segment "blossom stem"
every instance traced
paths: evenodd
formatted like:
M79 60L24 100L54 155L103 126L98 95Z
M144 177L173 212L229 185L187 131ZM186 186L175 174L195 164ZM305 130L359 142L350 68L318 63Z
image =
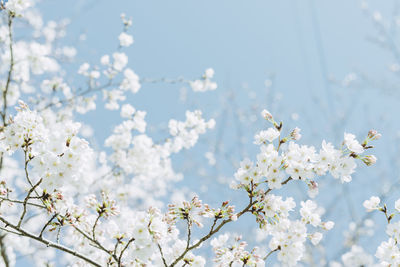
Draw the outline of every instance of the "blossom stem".
M12 203L20 204L24 204L24 201L12 199L7 198L3 197L0 197L1 202L0 203L3 201L6 201ZM28 205L44 209L46 209L46 207L42 205L30 202L26 202L26 205Z
M86 238L90 241L95 244L96 247L102 250L114 258L115 261L118 262L118 258L114 253L113 255L112 251L106 249L99 241L92 238L82 230L75 225L72 225L74 228L76 230Z
M28 200L33 191L39 186L42 181L42 179L40 179L28 192L28 193L23 202L23 211L21 215L20 219L18 223L18 227L20 227L25 215L26 215L27 210L27 206Z
M135 238L131 238L127 243L123 249L122 249L120 254L118 258L118 266L122 266L121 263L122 258L124 253L128 248L131 243L135 240ZM114 255L116 252L116 248L114 251Z
M263 259L264 261L267 260L268 257L275 252L281 249L280 248L280 247L277 248L269 252Z
M39 235L39 237L43 237L42 236L45 230L50 224L53 220L53 219L57 217L58 214L56 212L51 218L44 226L41 231Z
M185 219L187 220L187 242L186 249L189 248L190 244L191 234L191 227L190 223L189 218Z
M158 248L162 259L163 263L165 267L169 267L168 266L165 259L162 249L160 245L160 244L157 243Z

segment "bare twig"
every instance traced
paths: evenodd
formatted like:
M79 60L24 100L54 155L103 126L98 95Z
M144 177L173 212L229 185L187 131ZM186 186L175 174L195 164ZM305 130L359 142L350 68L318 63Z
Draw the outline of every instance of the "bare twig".
M24 201L19 200L11 199L4 197L0 197L0 200L5 201L12 203L19 204L24 204ZM26 205L32 206L44 209L46 209L46 207L42 205L35 203L30 202L26 202Z
M18 227L20 227L25 215L27 211L27 206L28 200L30 196L30 195L39 185L42 181L42 177L28 192L27 196L25 198L23 204L23 211L21 215L20 219L18 223Z
M186 249L188 249L190 245L191 233L191 225L190 220L189 218L185 219L187 220L187 240Z
M121 263L122 258L124 253L128 248L131 243L135 240L135 238L131 238L127 243L123 249L122 249L120 254L118 258L118 266L122 266ZM117 250L114 250L114 255L116 251Z
M280 249L279 245L277 249L276 247L276 249L269 252L263 259L265 261L270 255L279 250L280 250Z
M159 250L163 263L165 267L169 267L168 266L165 259L162 249L160 245L161 244L157 244Z
M41 231L39 235L39 237L43 237L42 236L46 228L50 225L54 218L56 218L58 214L56 212L44 226Z
M114 258L115 261L118 262L118 257L114 254L112 250L109 250L104 247L99 241L94 239L78 227L76 225L72 225L74 228L76 230L81 234L87 239L93 243L96 247L102 250Z

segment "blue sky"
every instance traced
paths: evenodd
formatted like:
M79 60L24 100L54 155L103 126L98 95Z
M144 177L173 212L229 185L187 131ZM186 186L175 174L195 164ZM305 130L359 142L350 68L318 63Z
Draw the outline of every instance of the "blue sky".
M319 105L327 106L331 112L345 109L339 104L332 104L330 100L335 94L335 88L326 84L327 77L332 76L342 79L346 74L355 70L365 72L379 78L387 72L388 65L392 62L389 54L367 40L368 36L376 33L370 19L364 15L359 1L206 1L158 1L115 1L91 0L56 1L43 1L43 11L46 18L53 19L68 17L72 20L69 30L70 41L74 42L81 33L87 34L87 40L79 45L80 51L77 59L97 62L102 54L113 51L116 46L116 39L121 29L119 15L123 12L133 18L133 26L131 31L135 39L135 44L126 51L130 57L130 66L142 77L150 78L183 76L189 78L198 76L206 67L213 67L221 90L231 87L237 88L239 95L241 84L246 83L256 92L264 89L264 82L270 74L274 74L279 92L283 94L283 105L287 107L287 113L296 112L301 115L315 117ZM384 15L391 15L391 1L387 1L384 5L379 2L378 7ZM316 105L311 113L304 106ZM173 87L167 94L175 98ZM320 103L312 103L311 98L317 98Z

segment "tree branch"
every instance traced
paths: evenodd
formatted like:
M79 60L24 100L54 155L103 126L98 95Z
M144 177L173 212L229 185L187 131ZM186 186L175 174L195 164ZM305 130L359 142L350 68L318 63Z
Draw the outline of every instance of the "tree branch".
M177 258L175 260L172 264L169 265L169 267L173 267L174 266L181 260L182 260L187 253L195 248L196 248L211 237L216 233L226 224L232 221L233 220L229 218L224 220L214 229L214 228L216 224L216 220L214 220L214 222L208 234L203 237L197 242L194 245L190 246ZM237 218L241 217L244 214L251 211L252 206L257 203L257 200L254 201L252 197L252 192L249 193L250 197L249 204L241 211L237 214ZM284 181L280 184L284 185L288 183L293 178L289 177ZM272 191L272 189L268 189L265 194L267 194Z
M101 265L95 262L95 261L80 253L67 247L60 244L57 244L53 242L43 238L39 236L37 236L11 223L2 217L0 217L0 221L1 221L7 226L5 227L10 227L17 231L23 236L28 237L44 244L48 247L52 247L70 254L79 258L93 265L94 266L101 267Z

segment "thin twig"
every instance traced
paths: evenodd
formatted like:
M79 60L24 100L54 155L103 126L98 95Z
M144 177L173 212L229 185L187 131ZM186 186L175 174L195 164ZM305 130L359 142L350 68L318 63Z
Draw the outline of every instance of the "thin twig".
M123 249L122 249L120 254L118 258L118 266L122 266L121 263L122 258L124 253L132 242L136 239L135 238L131 238L127 243ZM114 250L115 252L117 251L115 250Z
M97 217L93 226L92 230L92 234L93 240L96 240L96 235L95 233L96 227L101 216L101 212Z
M76 230L86 238L90 241L96 245L96 247L102 250L108 254L109 255L113 257L116 262L118 262L118 257L112 253L112 250L109 250L104 247L98 240L95 240L82 230L78 227L76 225L72 225L74 228Z
M18 227L20 227L25 215L27 211L27 205L30 194L37 188L42 181L42 177L28 192L28 193L24 200L23 205L23 213L21 215L20 219L18 223Z
M188 249L190 245L191 233L191 226L189 218L185 219L187 220L187 240L186 249Z
M269 252L263 259L265 262L266 260L270 255L279 250L280 250L280 247L278 246L279 247Z
M42 236L45 230L50 224L53 220L53 219L57 217L58 214L56 212L44 226L41 231L39 235L39 237L43 237Z
M159 252L160 252L163 263L165 267L169 267L168 266L165 259L162 249L160 245L160 244L157 243L158 249L159 247Z
M24 204L24 201L12 199L7 198L3 197L0 197L0 200L5 201L12 203L20 204ZM26 205L28 205L44 209L48 209L44 206L36 203L29 202L26 202Z

